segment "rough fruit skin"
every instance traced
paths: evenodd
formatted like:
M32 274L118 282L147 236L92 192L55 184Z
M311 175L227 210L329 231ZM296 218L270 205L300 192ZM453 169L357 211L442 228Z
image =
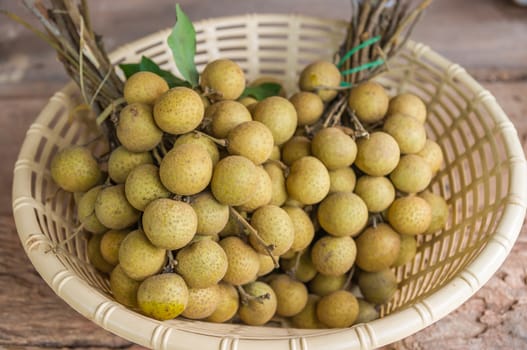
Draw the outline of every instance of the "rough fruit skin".
M356 265L364 271L373 272L384 270L392 266L398 257L400 248L400 235L393 230L388 224L381 223L374 227L370 227L363 231L356 239L357 251Z
M297 160L291 166L289 175L286 180L287 191L292 198L306 205L315 204L321 201L328 194L330 186L330 177L327 169L321 161L316 158L308 155Z
M130 151L135 152L143 152L150 151L158 145L162 138L163 133L155 123L151 106L143 103L132 103L122 109L120 115L119 122L116 128L116 133L117 137L123 146Z
M327 127L329 128L324 128L315 134L311 143L311 150L314 156L323 162L328 170L335 170L340 168L349 167L355 160L357 153L357 147L355 141L341 130L334 127Z
M148 152L130 152L124 146L120 146L113 150L108 160L108 173L111 179L116 183L125 183L127 177L133 169L142 164L152 164L153 160L152 155Z
M159 171L161 181L166 188L175 194L182 195L193 195L202 191L209 185L212 176L213 164L208 152L202 146L195 144L182 144L169 151L161 161Z
M427 230L426 234L434 233L444 228L446 224L448 219L449 213L448 205L444 198L440 196L429 191L425 191L419 194L419 196L427 201L430 206L432 210L432 217L430 225Z
M291 219L285 210L277 206L267 205L259 208L253 213L250 222L251 224L265 243L273 246L272 254L278 256L289 250L294 240L294 227ZM265 253L266 251L260 242L251 234L249 238L251 244L259 253Z
M101 179L102 175L96 160L88 149L80 146L71 146L59 151L53 158L51 164L51 175L56 184L63 189L70 192L86 192L97 184Z
M436 174L440 170L443 165L444 161L444 156L441 148L438 143L432 140L428 139L427 138L424 148L416 154L420 156L424 159L430 164L431 168L433 174Z
M199 94L190 88L182 87L176 87L171 89L161 96L156 102L153 110L154 120L160 129L170 134L178 135L187 133L195 129L201 122L204 116L204 106Z
M359 287L366 300L372 303L380 305L389 301L393 296L397 290L398 286L397 279L394 272L390 269L386 269L378 272L368 272L362 271L359 273L358 282Z
M272 193L270 202L268 204L274 205L281 206L286 202L288 196L286 188L286 181L285 177L284 172L279 165L271 162L264 165L264 169L268 174L271 180L272 188Z
M357 141L357 156L354 164L365 173L372 176L383 176L387 175L393 171L399 162L400 156L400 149L395 139L390 135L384 132L378 131L370 134L369 138L362 138Z
M387 215L388 221L393 228L400 234L415 235L426 233L426 232L430 225L432 218L432 210L427 201L420 197L416 196L408 196L396 199L389 208Z
M414 258L416 254L417 250L417 242L415 236L405 235L400 235L400 249L397 258L393 264L396 267L404 265Z
M97 186L84 193L78 202L77 209L77 216L80 222L85 230L94 234L101 234L107 231L109 229L100 222L95 214L95 205L96 199L103 186Z
M310 292L322 297L331 293L338 290L341 290L344 286L349 275L345 274L338 276L330 276L318 273L309 283L309 288Z
M130 231L126 230L109 230L103 234L100 244L100 249L102 257L109 263L114 266L118 264L118 254L120 245L122 241Z
M189 288L189 297L187 305L181 315L190 319L202 319L207 317L211 315L217 307L220 296L218 286L214 285L207 288Z
M410 193L417 193L426 189L431 182L433 174L429 163L419 156L412 154L401 156L399 163L389 176L396 189L403 192Z
M364 175L358 179L355 189L355 193L365 202L369 212L377 213L383 211L388 208L395 198L395 188L388 178L384 177L375 177Z
M311 252L311 259L317 271L323 274L334 276L338 276L347 273L355 262L357 251L356 245L353 239L349 236L339 237L335 237L326 235L319 239L313 246Z
M324 230L330 234L336 236L355 236L364 228L367 223L368 217L368 210L366 205L362 199L354 193L348 192L337 192L329 195L321 202L318 208L317 215L318 221Z
M313 124L319 120L323 113L324 107L323 101L317 94L310 92L305 91L301 91L296 93L288 99L294 106L297 112L298 122L299 126L309 125Z
M271 320L275 313L277 308L277 301L276 294L270 286L264 282L256 281L244 286L245 291L250 295L257 297L268 294L269 297L262 300L249 300L247 304L241 304L238 313L242 321L248 325L259 326L264 324Z
M219 301L215 310L212 314L205 319L205 320L209 322L220 323L226 322L233 318L238 310L239 304L239 296L236 288L232 285L221 281L218 285L219 296Z
M309 248L301 252L296 252L292 258L286 259L283 257L280 258L280 266L284 272L292 273L294 272L294 278L302 282L306 283L313 279L316 275L317 271L311 259L311 253ZM296 254L300 254L298 266L296 266L296 270L292 271L296 264Z
M367 81L351 89L348 100L348 106L353 110L360 121L364 123L374 123L383 119L388 110L389 98L383 86L373 81Z
M425 122L427 115L427 110L426 106L422 100L417 96L413 94L409 93L401 93L390 100L389 104L388 113L389 115L397 113L405 114L414 118L423 124Z
M358 303L359 307L359 313L356 320L355 319L355 324L357 324L369 322L379 318L379 312L376 310L375 305L363 299L359 298L357 298Z
M228 266L228 258L222 247L217 243L210 239L204 239L193 243L180 250L177 254L176 259L178 262L177 271L185 280L188 286L192 288L207 288L218 283L226 274Z
M315 92L315 89L321 86L328 87L340 87L341 74L338 68L332 62L326 61L315 61L307 66L303 69L299 78L299 88L304 91L310 91L316 93L325 103L336 97L338 91L329 89L321 89Z
M258 277L264 276L268 274L274 270L275 268L273 258L266 253L267 254L258 254L259 262L259 270L257 274ZM278 257L273 257L277 260L278 260Z
M313 239L315 233L315 229L313 224L308 214L301 208L288 206L284 206L283 209L289 216L293 224L294 230L294 239L292 244L290 250L294 252L300 251L308 247Z
M297 160L305 156L311 156L311 140L304 136L294 136L288 141L282 145L281 154L281 159L283 163L289 166Z
M137 102L147 104L153 105L158 97L170 89L165 80L156 74L148 71L141 71L134 74L127 79L125 83L123 92L125 100L129 104Z
M243 285L253 281L256 279L259 268L259 262L258 253L250 246L246 244L239 238L234 236L223 238L219 243L220 245L226 253L228 262L228 267L223 280L234 285Z
M209 138L194 132L191 132L186 134L179 136L174 143L174 147L184 144L188 144L188 143L201 145L207 150L214 166L220 159L219 151L215 143Z
M272 133L275 145L281 145L290 139L295 133L297 126L297 114L295 108L289 100L279 96L272 96L266 98L258 103L255 107L253 114L253 119L266 125Z
M152 245L142 230L136 230L129 233L121 243L119 251L119 259L120 265L126 275L135 280L140 281L159 272L162 268L165 262L166 256L166 250Z
M145 233L148 238L155 246L169 250L174 250L182 248L190 242L196 233L198 222L197 215L191 206L187 203L166 198L160 198L149 203L146 207L143 214L142 221L143 228Z
M280 274L272 279L269 285L272 288L276 295L277 301L277 307L276 314L285 317L290 317L302 311L306 304L308 299L308 292L306 286L301 282L297 281L285 274Z
M426 141L426 131L423 124L413 117L397 113L387 117L383 125L383 130L392 136L397 142L402 154L414 154L419 152L424 148Z
M133 207L144 212L145 207L152 201L159 198L166 198L170 196L170 192L162 183L159 175L159 171L158 167L152 164L145 164L138 166L129 173L125 183L125 194L128 201Z
M95 213L98 219L102 224L110 229L114 229L119 230L127 228L138 222L140 212L129 204L126 198L124 184L120 184L103 188L97 196L95 204Z
M214 196L219 202L226 205L235 206L242 205L251 199L254 190L256 186L257 177L256 172L256 167L252 161L242 156L227 156L218 162L214 169L211 182L211 189Z
M100 250L100 243L103 235L92 235L88 242L87 248L87 252L88 258L91 264L98 270L105 273L110 273L113 269L113 265L106 261L103 257Z
M256 185L254 189L253 194L250 199L242 205L237 208L241 211L248 212L252 212L258 208L271 203L273 192L273 185L270 177L267 173L262 166L257 166L255 174L257 178Z
M110 276L110 287L112 294L116 301L126 306L134 308L138 306L137 303L137 291L141 282L132 279L125 274L119 264L113 270Z
M267 160L271 154L274 146L274 140L271 131L263 124L257 121L249 121L240 124L233 128L229 133L227 137L227 149L230 154L244 156L253 161L257 166Z
M251 121L252 119L250 112L246 107L237 101L225 100L213 104L206 109L205 114L205 118L211 122L211 133L214 137L222 139L226 138L231 130L238 125L244 122Z
M340 192L352 192L356 185L356 175L353 169L349 167L337 169L335 170L329 171L330 181L330 188L329 193Z
M203 192L192 199L191 205L197 215L198 221L197 234L215 236L226 226L229 219L229 207L220 203L214 198L210 192Z
M350 291L340 290L329 294L323 297L317 302L316 313L319 320L331 328L345 328L351 326L355 321L359 313L359 305L357 299Z
M174 273L166 273L158 275L152 276L141 283L137 293L138 304L142 312L146 315L154 318L158 320L167 320L172 319L180 315L186 307L189 299L189 291L183 279L178 275Z
M206 91L211 90L219 94L218 99L223 100L235 100L241 95L245 88L245 76L243 71L239 65L233 61L228 59L218 59L207 64L201 75L200 86Z

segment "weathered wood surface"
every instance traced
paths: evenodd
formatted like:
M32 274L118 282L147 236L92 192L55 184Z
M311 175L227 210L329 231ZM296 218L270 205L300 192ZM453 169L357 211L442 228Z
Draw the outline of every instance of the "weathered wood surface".
M3 162L0 172L0 325L0 349L42 349L46 348L101 349L121 348L136 349L141 348L108 332L78 314L52 292L32 266L19 243L11 212L12 169L26 130L53 93L65 84L67 78L51 50L26 30L0 17L0 158ZM527 31L527 10L513 6L507 0L489 0L471 1L437 0L416 30L414 38L427 44L450 59L461 64L493 93L518 130L524 150L527 151L527 47L524 42ZM473 297L457 310L425 330L387 347L389 349L423 349L434 348L457 349L527 349L527 227L524 223L520 236L509 257L496 275ZM94 26L105 38L106 46L110 49L173 24L173 1L115 0L111 1L90 1ZM349 2L341 0L294 0L200 1L180 0L181 5L193 20L228 15L263 12L297 13L344 19L349 15ZM0 8L27 14L18 1L0 0Z

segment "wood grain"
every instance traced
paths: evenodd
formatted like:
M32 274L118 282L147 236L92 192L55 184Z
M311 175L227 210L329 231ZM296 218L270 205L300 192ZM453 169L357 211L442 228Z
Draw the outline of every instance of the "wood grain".
M85 349L143 349L108 332L74 311L51 290L31 265L18 239L11 212L11 199L12 169L27 129L51 95L66 83L67 77L52 51L24 28L0 18L0 157L4 165L0 168L0 233L2 240L0 247L0 349L48 349L52 348ZM516 127L525 152L527 151L527 48L524 44L527 31L527 9L516 7L506 0L485 0L473 1L437 0L416 29L414 38L425 43L451 60L460 63L492 92ZM527 349L527 225L525 221L519 239L505 263L490 281L475 295L458 309L428 328L403 340L385 347L385 349L423 349L434 348L457 349ZM90 1L94 25L105 38L106 46L111 50L123 44L174 24L173 0L159 0L154 3L141 0ZM228 15L260 12L298 13L344 19L349 16L349 2L340 0L290 0L202 1L180 0L180 4L193 20ZM30 17L18 1L0 0L0 7Z

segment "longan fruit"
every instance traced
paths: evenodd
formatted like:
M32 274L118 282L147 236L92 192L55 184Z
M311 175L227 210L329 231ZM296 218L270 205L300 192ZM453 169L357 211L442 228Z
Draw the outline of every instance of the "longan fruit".
M388 208L395 198L395 188L388 178L381 176L380 177L364 175L359 178L355 187L355 192L365 203L369 211L374 213L381 212Z
M51 164L51 174L52 178L57 185L68 192L85 192L92 188L99 183L102 177L97 161L93 156L90 150L81 146L70 146L59 151L53 158Z
M356 245L353 239L349 236L337 237L326 235L315 242L311 250L311 259L317 271L325 275L336 276L342 275L348 272L354 264L355 262L357 251Z
M249 299L245 305L242 301L238 313L241 321L249 325L258 326L263 325L269 321L274 316L277 309L277 300L276 295L272 288L266 283L260 281L256 281L248 284L243 287L246 293L254 298Z
M386 269L376 272L372 272L360 271L358 278L358 284L361 292L366 300L374 304L380 305L389 301L393 296L397 290L398 286L397 279L393 270Z
M341 78L341 74L336 65L328 61L319 60L311 63L302 70L299 79L299 88L303 91L313 92L316 94L325 102L330 101L337 96L338 91L330 88L340 86Z
M243 71L237 63L228 59L218 59L208 63L201 74L200 79L200 86L205 91L210 90L218 94L218 99L223 100L237 100L243 92L245 88L245 76Z
M179 136L174 143L174 147L184 144L188 144L189 143L202 145L207 151L212 161L213 165L216 165L220 158L220 155L216 143L207 137L194 132L191 132L186 134Z
M174 273L165 273L149 277L141 283L137 292L137 299L140 310L146 315L162 321L172 319L180 315L186 307L189 299L189 291L182 277Z
M202 192L192 199L190 204L196 213L198 221L197 230L197 234L214 236L221 232L226 225L229 219L229 206L220 203L214 198L210 192Z
M330 182L330 186L329 193L342 192L351 192L355 189L356 183L356 175L354 171L351 167L346 167L333 170L329 170Z
M330 328L344 328L349 327L354 323L358 316L359 312L359 305L356 297L351 292L343 290L339 290L322 297L318 302L316 308L316 314L318 319Z
M128 174L136 167L143 164L153 164L153 158L150 152L131 152L121 145L112 151L108 160L108 174L115 183L125 183Z
M133 308L137 307L137 291L141 282L134 280L127 276L118 264L112 271L110 275L110 289L115 300L120 303L126 306Z
M192 288L206 288L216 284L225 277L228 267L228 257L221 245L210 239L203 239L192 243L179 250L176 256L177 265L176 270L185 280L188 286Z
M185 308L181 314L183 316L190 319L203 319L211 315L216 309L220 299L220 294L219 289L217 284L215 284L206 288L189 288L188 291L189 293L188 302Z
M160 164L159 171L161 181L164 186L174 194L183 195L194 195L204 190L209 184L211 180L213 168L213 164L209 154L203 147L197 144L182 144L171 149L163 158Z
M311 156L311 140L304 136L294 136L283 145L282 144L281 155L281 159L285 165L291 166L296 160L301 158L305 156Z
M286 186L286 180L283 169L277 164L271 162L264 164L264 169L268 174L270 178L272 187L272 193L270 202L268 204L274 205L281 206L285 203L288 197Z
M315 229L313 224L309 216L303 209L296 207L288 206L284 206L283 208L289 216L293 224L294 230L294 239L292 244L290 250L294 252L300 251L308 247L312 241L315 234Z
M289 175L286 180L287 191L291 197L306 205L315 204L321 201L325 198L329 191L330 185L330 180L328 170L321 161L314 157L310 156L306 156L295 161L291 166Z
M379 318L379 312L376 310L375 305L361 298L357 298L358 303L359 307L359 313L354 323L354 324L367 323Z
M424 148L426 141L426 131L424 125L416 119L410 116L398 113L395 113L386 118L383 125L383 131L391 135L397 141L401 154L414 154L419 152Z
M235 287L231 284L225 282L221 282L217 285L218 287L219 299L216 308L211 315L205 318L205 321L217 323L222 323L226 322L230 320L234 317L238 310L239 306L239 296L237 291Z
M267 245L271 245L273 247L272 254L278 256L288 251L293 243L295 234L293 222L287 212L283 209L277 206L270 205L266 205L257 209L252 215L250 221L251 226L257 231L259 236ZM263 245L255 237L253 233L249 237L249 241L256 251L264 254L266 251Z
M345 285L348 278L348 274L337 275L339 276L333 276L325 275L321 273L317 273L317 274L309 283L309 291L319 296L325 296L335 291L342 289Z
M225 101L220 101L213 104L208 107L205 113L205 118L209 119L211 124L210 127L212 136L221 139L225 139L233 128L242 123L252 120L251 114L247 108L239 102L227 100Z
M105 273L110 273L113 269L113 265L106 261L103 257L101 253L100 247L100 243L103 235L92 235L88 241L87 250L88 259L93 266L98 270Z
M204 116L204 105L200 95L192 89L185 87L174 87L159 97L154 106L153 110L153 114L155 122L160 129L167 133L175 135L185 134L195 129L201 122Z
M162 268L166 259L166 250L152 245L142 230L134 230L125 237L121 243L119 250L119 262L120 266L126 275L134 280L141 281L150 276L157 274Z
M293 104L283 97L277 96L272 96L266 98L258 103L255 107L253 114L253 119L266 125L272 133L275 145L281 145L290 139L295 133L297 126L297 114Z
M77 207L77 216L80 222L83 226L83 229L91 233L96 234L101 234L109 230L98 219L95 213L95 204L97 197L99 193L103 188L102 184L101 186L96 186L91 189L83 194L78 202Z
M448 220L449 213L448 204L442 196L435 194L427 190L419 194L419 196L427 201L431 208L432 212L432 217L430 225L427 230L425 234L431 234L436 232L444 228Z
M355 160L357 153L357 146L354 140L350 136L345 134L341 129L334 127L320 129L314 136L311 143L311 150L314 156L323 162L328 170L335 170L340 168L349 167Z
M383 86L378 83L371 81L366 81L352 88L350 91L348 99L348 107L353 110L358 119L362 122L368 124L374 123L382 120L388 111L389 98Z
M146 71L142 71L135 73L125 81L123 91L124 98L129 105L136 102L153 105L158 97L170 89L166 81L161 77L154 73Z
M390 99L388 110L388 115L399 113L410 116L422 123L424 123L426 119L427 115L427 109L425 103L417 96L411 93L401 93L396 96Z
M262 206L269 204L271 203L273 192L273 185L271 179L269 175L262 166L258 166L255 170L255 174L257 178L253 193L250 199L242 205L238 207L239 210L245 212L252 212Z
M280 259L280 266L284 272L291 273L294 278L302 282L306 283L313 279L316 275L317 271L311 259L311 253L308 247L307 249L302 252L297 252L292 258L286 259L282 257ZM297 265L297 259L296 254L300 254L299 259Z
M103 234L100 243L100 251L103 258L109 263L114 266L118 264L118 257L120 245L122 241L130 231L126 230L109 230Z
M383 270L393 265L399 255L400 245L400 235L393 230L388 224L380 223L373 227L369 227L360 234L356 240L357 250L356 265L364 271L374 272Z
M182 248L188 244L196 234L198 223L198 218L193 208L187 203L167 198L159 198L149 203L145 209L142 218L142 223L143 229L147 237L155 246L169 250L174 250Z
M400 235L400 248L399 253L396 259L392 265L396 267L403 266L414 258L416 254L417 248L417 242L415 236L407 235Z
M132 170L126 178L125 187L125 194L128 201L136 210L144 211L145 207L151 202L159 198L166 198L170 196L170 191L162 184L159 173L159 168L152 164L144 164L138 166Z
M243 285L256 280L259 269L259 262L258 253L250 246L245 243L239 238L235 236L230 236L221 240L219 243L227 255L228 267L223 280L234 285Z
M214 168L211 183L211 190L215 198L221 203L232 206L242 205L250 200L254 192L256 186L256 182L258 178L256 167L252 161L242 156L233 155L235 156L228 156L220 160Z
M129 204L126 198L124 184L117 185L105 187L98 193L94 207L96 218L107 228L119 230L127 228L137 223L140 216L140 212Z
M357 195L351 192L337 192L328 195L320 204L318 208L317 215L318 222L325 231L334 236L355 236L366 226L368 218L368 210L364 201Z
M324 103L319 95L315 93L306 91L299 91L289 98L289 100L293 105L297 111L298 123L299 126L310 125L316 123L321 117L323 113L324 109Z
M318 320L316 313L317 304L320 299L320 296L309 293L307 302L305 306L301 312L291 317L291 321L294 327L304 329L321 329L328 327Z
M433 174L429 163L419 156L414 154L408 154L401 157L397 166L390 175L391 180L396 189L403 192L410 193L417 193L426 189L431 182Z
M424 146L422 150L416 154L424 159L430 164L432 172L434 175L440 170L443 165L444 161L444 157L443 152L439 144L433 140L427 139Z
M370 133L369 138L361 138L357 140L357 156L354 164L362 171L367 174L373 176L384 176L390 174L395 168L399 162L400 156L400 150L396 140L390 135L381 131L379 131Z
M409 196L396 199L391 205L388 210L387 217L389 223L399 234L413 235L417 235L426 233L432 221L432 211L431 207L425 199L417 196Z
M275 265L272 257L266 253L267 254L263 254L259 253L258 255L259 261L259 269L257 275L259 277L267 275L275 269ZM278 260L278 257L273 257L277 260Z
M128 150L132 152L146 152L155 148L161 141L163 133L154 120L153 111L152 106L142 103L135 102L126 106L120 112L118 124L116 128L116 135L121 144Z
M274 143L273 135L267 126L257 121L247 121L236 126L228 133L227 140L227 149L230 154L244 156L252 161L258 166L267 160L273 151Z
M276 314L285 317L290 317L295 315L302 311L306 304L308 299L308 292L306 286L301 282L297 281L285 274L280 274L273 278L269 284L275 293L276 294L277 304Z

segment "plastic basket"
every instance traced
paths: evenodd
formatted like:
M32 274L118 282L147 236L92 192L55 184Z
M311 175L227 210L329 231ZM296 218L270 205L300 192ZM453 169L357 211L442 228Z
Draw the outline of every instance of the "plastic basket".
M49 173L50 160L57 150L69 144L82 144L93 137L95 131L81 119L71 120L71 112L80 102L78 91L72 82L53 96L28 131L14 170L13 210L20 239L31 261L42 277L61 298L83 315L111 332L144 346L159 349L328 349L368 349L390 343L415 333L453 311L479 289L500 267L516 240L524 219L527 199L526 162L515 128L490 93L482 87L458 65L450 62L424 45L411 42L390 65L390 71L377 79L393 93L409 91L421 96L428 106L427 130L429 137L440 144L445 155L445 165L433 180L432 189L446 198L451 211L447 228L438 234L419 237L418 254L413 261L397 269L400 288L393 300L382 309L382 319L344 329L307 330L270 327L253 327L237 324L218 324L180 319L159 322L128 309L113 300L106 280L87 263L86 240L80 236L66 243L64 249L53 253L49 249L69 236L76 226L73 195L56 190ZM208 61L221 57L233 59L240 64L249 80L264 75L281 79L289 93L295 92L298 73L307 64L319 58L330 59L345 35L347 23L296 15L259 14L206 20L195 23L197 35L197 63L200 70ZM142 55L150 57L164 68L177 72L165 40L170 30L164 30L122 47L111 55L114 62L137 62Z

